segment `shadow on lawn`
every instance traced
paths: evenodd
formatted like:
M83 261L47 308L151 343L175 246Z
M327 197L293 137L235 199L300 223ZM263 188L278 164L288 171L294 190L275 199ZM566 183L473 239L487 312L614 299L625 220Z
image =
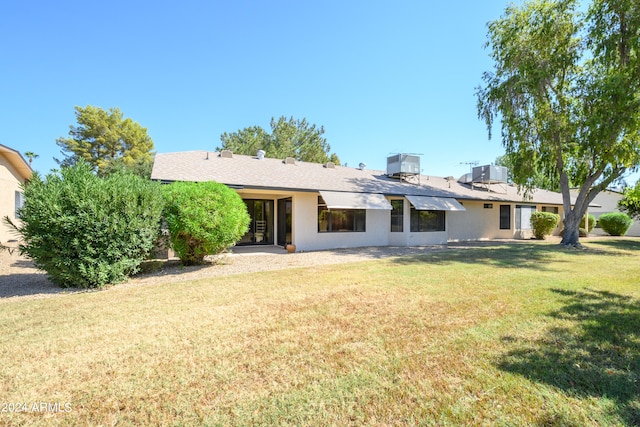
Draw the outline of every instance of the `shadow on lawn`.
M622 250L616 251L589 248L584 250L567 249L556 243L547 243L539 241L515 241L506 243L486 242L469 242L449 244L449 251L436 251L418 255L397 258L394 262L400 264L426 263L435 264L449 264L453 263L478 264L503 268L529 268L538 271L551 271L548 261L551 254L558 253L565 253L577 257L596 253L603 256L618 256L633 255L629 252L623 252L624 248L615 244L611 245ZM563 261L554 258L554 263L563 262L571 262L570 258Z
M28 259L9 260L12 269L10 274L0 274L0 299L6 298L28 296L56 294L67 294L100 291L122 283L108 284L100 288L62 287L53 283L49 278L45 271L36 269L32 261ZM128 279L146 279L156 277L163 277L177 280L185 274L212 267L222 262L217 258L213 257L206 260L202 265L190 266L182 266L179 260L146 260L141 263L139 272L130 275Z
M576 291L554 289L550 290L566 299L566 306L549 314L552 318L573 323L568 327L555 327L549 330L544 338L507 354L499 364L500 369L522 375L529 379L553 386L576 398L608 398L614 402L614 413L627 425L640 425L640 300L628 296L596 290ZM539 421L541 425L557 424L554 415ZM568 420L564 419L564 425L575 425ZM506 341L511 341L511 337L502 337Z
M622 238L618 239L610 238L608 239L598 240L594 239L590 240L589 244L596 246L600 245L605 247L612 248L620 250L640 251L640 240L633 240Z

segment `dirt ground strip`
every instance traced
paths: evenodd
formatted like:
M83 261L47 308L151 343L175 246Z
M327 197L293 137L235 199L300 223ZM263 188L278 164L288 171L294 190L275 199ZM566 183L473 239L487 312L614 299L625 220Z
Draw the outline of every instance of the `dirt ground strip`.
M206 265L191 267L181 267L177 259L147 262L147 267L151 267L155 271L137 275L126 282L114 286L137 286L168 281L185 281L209 277L319 265L344 263L398 256L418 254L435 250L446 250L446 246L429 246L427 247L373 247L306 252L290 253L279 247L253 248L237 248L230 252L208 258ZM0 251L0 298L39 298L84 291L59 287L51 283L44 272L35 268L32 262L15 251Z
M369 247L288 253L283 248L275 246L255 247L235 247L230 252L206 258L207 263L201 266L182 267L177 259L146 261L143 269L150 272L138 274L126 282L109 287L106 289L156 284L168 281L180 282L210 277L329 264L337 264L419 254L432 251L511 244L538 243L560 243L559 237L548 237L546 241L524 240L497 240L449 243L449 245L413 247ZM87 291L70 288L61 288L50 282L45 272L36 269L30 260L20 255L16 249L0 251L0 299L17 298L40 298ZM600 240L611 238L602 236L590 237L580 241Z

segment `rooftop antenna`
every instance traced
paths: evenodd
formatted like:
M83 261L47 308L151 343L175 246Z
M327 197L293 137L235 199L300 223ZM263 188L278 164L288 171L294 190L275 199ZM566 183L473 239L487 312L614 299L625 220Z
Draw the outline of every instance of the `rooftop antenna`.
M470 169L470 173L474 172L473 171L473 166L477 166L479 163L479 161L475 160L474 161L460 162L460 165L469 165Z

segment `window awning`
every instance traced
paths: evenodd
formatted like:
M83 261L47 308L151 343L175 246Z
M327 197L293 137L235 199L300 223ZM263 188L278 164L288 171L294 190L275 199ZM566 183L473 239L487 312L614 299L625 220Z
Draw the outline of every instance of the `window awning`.
M466 209L456 200L452 198L421 196L413 196L407 195L405 196L414 207L418 210L452 211L466 211Z
M327 206L330 209L376 209L391 210L392 208L390 203L382 194L370 193L353 193L345 192L319 191Z

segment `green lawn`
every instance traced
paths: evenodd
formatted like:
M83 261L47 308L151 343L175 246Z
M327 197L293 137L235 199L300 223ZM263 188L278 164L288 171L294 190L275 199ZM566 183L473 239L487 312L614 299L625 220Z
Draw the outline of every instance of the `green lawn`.
M409 257L138 287L116 286L103 291L32 300L0 299L0 400L5 411L25 402L27 412L0 412L0 425L414 425L595 426L640 424L640 239L595 240L585 244L586 250L567 250L554 243L533 242L435 252Z

